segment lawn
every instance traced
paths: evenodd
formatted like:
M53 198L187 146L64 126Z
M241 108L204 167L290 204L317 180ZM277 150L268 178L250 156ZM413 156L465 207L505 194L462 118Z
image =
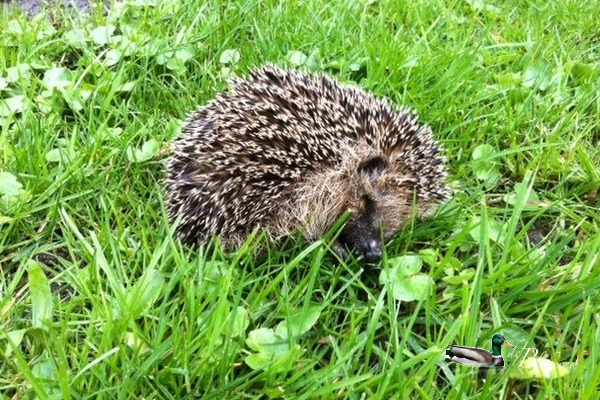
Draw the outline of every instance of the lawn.
M486 398L596 399L600 385L600 25L596 1L391 0L221 1L132 0L112 3L108 12L96 5L89 15L67 13L55 8L30 18L2 4L0 20L0 398L175 398L320 398L331 399L412 398L443 399ZM224 253L216 243L197 251L176 241L164 210L163 162L186 114L227 88L228 78L267 63L325 73L418 111L445 149L454 195L431 219L413 221L387 245L383 260L374 266L335 257L329 237L310 244L291 238L284 249L271 246L259 257L253 255L265 240L258 234L236 253ZM505 372L480 381L473 368L450 366L442 357L450 343L490 348L493 333L502 333L516 348L504 350ZM526 368L533 363L549 363L550 369Z

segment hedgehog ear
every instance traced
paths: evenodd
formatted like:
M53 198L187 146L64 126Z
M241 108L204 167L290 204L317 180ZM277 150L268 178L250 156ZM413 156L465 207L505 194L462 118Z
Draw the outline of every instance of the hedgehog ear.
M359 164L357 168L357 172L360 173L370 174L375 172L384 170L387 166L387 161L384 157L377 155L364 160Z

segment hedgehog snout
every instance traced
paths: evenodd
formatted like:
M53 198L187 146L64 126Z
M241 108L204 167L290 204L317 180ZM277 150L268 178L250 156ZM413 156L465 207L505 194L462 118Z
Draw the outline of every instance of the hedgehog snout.
M370 263L378 261L381 257L382 254L381 241L372 239L361 243L361 247L359 250L362 256L363 260Z
M353 235L343 235L339 238L343 248L345 248L354 253L354 255L368 263L373 263L378 261L382 255L382 241L377 237L375 237L366 232L353 232Z
M382 248L381 231L377 224L373 222L373 215L369 214L364 215L350 220L344 228L339 238L341 244L360 258L369 263L376 262L381 258L382 252Z

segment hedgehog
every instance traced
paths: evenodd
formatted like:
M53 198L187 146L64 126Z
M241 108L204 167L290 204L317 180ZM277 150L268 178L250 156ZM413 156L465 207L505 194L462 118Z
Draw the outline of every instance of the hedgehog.
M338 234L334 248L340 256L347 257L350 253L369 262L380 260L384 244L414 216L426 217L431 215L436 206L450 198L445 160L429 126L419 123L417 114L356 87L343 84L326 75L267 66L250 71L248 78L232 78L229 90L191 114L183 125L180 136L172 142L172 153L167 160L166 205L170 220L177 223L176 233L187 245L200 246L219 236L222 247L238 249L254 231L265 231L272 242L300 231L306 241L314 241L330 231L343 215L346 219Z

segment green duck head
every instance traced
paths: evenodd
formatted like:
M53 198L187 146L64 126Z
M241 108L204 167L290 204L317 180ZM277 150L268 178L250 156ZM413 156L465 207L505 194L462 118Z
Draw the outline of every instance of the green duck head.
M495 334L492 338L492 355L495 356L501 356L501 347L503 346L511 348L515 347L514 346L507 342L507 341L503 335L499 334Z

